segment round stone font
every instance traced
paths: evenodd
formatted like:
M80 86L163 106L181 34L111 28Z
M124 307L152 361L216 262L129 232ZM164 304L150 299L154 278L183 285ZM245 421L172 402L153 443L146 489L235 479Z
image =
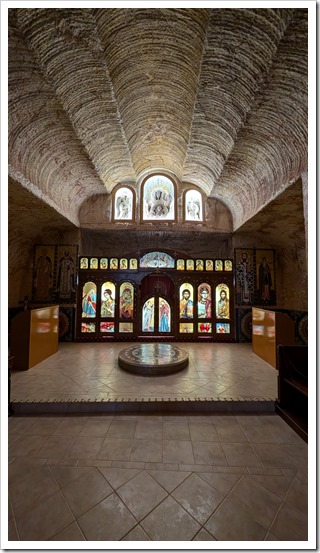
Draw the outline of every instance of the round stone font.
M118 358L118 363L120 367L128 371L138 374L152 376L165 375L177 372L187 367L189 361L189 357L188 353L174 345L159 343L154 343L150 344L140 344L126 348L120 351Z

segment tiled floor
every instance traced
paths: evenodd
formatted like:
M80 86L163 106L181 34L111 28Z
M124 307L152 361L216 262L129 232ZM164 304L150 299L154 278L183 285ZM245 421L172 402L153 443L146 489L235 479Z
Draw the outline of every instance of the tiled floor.
M135 376L120 369L117 362L118 353L126 344L89 344L59 344L59 352L28 371L12 373L12 399L16 402L69 402L78 402L164 400L164 408L177 399L190 400L190 411L179 414L166 412L145 414L96 413L14 416L9 418L9 540L36 541L187 541L307 541L307 446L277 414L190 414L197 400L274 400L277 395L277 371L251 352L251 344L177 344L189 352L190 363L186 369L174 375L162 377Z
M278 415L123 415L101 414L97 415L62 415L14 416L9 418L9 540L38 541L95 541L99 540L152 541L242 541L302 541L307 540L307 446Z
M189 352L189 364L187 368L173 375L152 377L132 375L126 372L118 366L118 352L129 344L119 343L59 343L59 352L27 371L12 371L12 400L17 402L26 401L30 402L41 401L112 401L116 399L126 401L138 401L142 399L172 400L181 399L193 400L201 398L244 400L261 399L274 400L277 396L277 371L252 352L252 344L200 343L178 343L177 346Z

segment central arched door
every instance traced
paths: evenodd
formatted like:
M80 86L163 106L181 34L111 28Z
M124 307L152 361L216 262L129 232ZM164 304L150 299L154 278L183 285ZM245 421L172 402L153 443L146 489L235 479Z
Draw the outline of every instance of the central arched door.
M153 274L147 276L141 281L139 295L140 331L144 336L158 336L174 334L173 319L173 315L175 311L174 298L174 284L169 276L162 274Z

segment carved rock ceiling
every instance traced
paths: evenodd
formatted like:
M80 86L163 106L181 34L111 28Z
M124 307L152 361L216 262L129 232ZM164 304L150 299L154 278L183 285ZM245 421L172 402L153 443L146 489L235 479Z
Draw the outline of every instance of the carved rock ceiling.
M111 192L118 183L130 184L138 190L143 176L155 170L168 172L175 176L178 183L193 183L209 197L222 201L231 211L234 229L238 228L279 195L307 169L307 9L280 8L220 9L134 9L20 8L9 11L9 172L11 179L36 195L74 224L79 225L79 207L92 195Z

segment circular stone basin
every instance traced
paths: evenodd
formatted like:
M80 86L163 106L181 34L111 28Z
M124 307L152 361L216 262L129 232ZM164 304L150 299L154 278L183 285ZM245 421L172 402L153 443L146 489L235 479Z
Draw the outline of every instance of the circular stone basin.
M144 375L167 375L184 369L189 364L189 354L177 347L170 344L153 343L151 344L141 344L129 347L121 350L118 356L118 363L121 368L134 373Z

